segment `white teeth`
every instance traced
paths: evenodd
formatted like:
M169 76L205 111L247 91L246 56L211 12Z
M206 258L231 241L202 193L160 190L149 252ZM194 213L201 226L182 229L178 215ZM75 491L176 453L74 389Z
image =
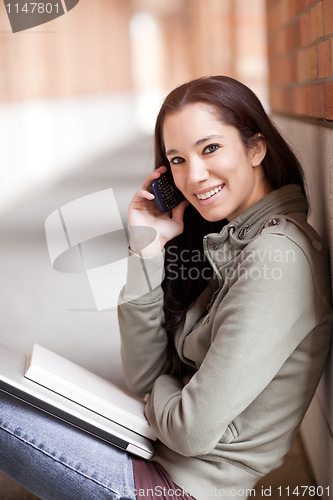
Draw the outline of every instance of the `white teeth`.
M210 198L213 195L219 192L224 186L224 184L207 192L203 194L200 194L196 195L198 199L203 200Z

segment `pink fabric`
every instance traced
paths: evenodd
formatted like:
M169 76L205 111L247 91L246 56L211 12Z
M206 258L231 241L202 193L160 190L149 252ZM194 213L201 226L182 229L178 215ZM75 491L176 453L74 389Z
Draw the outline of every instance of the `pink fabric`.
M152 461L147 461L136 457L132 457L134 477L136 492L138 500L142 498L150 500L162 499L169 500L193 500L193 497L188 494L174 483L170 477L161 465Z

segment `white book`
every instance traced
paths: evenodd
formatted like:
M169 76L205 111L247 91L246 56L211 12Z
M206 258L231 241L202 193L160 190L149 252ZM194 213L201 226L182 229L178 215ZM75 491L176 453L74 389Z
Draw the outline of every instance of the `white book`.
M99 376L35 343L32 353L28 358L25 377L34 382L108 419L150 439L156 440L156 436L150 427L144 415L144 401Z

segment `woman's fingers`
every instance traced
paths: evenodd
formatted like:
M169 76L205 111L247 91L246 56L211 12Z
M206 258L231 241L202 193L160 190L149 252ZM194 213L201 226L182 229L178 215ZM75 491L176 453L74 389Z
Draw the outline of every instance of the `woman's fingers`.
M146 202L150 202L155 199L153 193L143 189L138 189L136 193L134 195L129 205L129 210L134 209L147 208Z
M144 201L142 200L147 200L151 201L155 198L154 194L150 191L150 187L153 181L161 176L167 169L165 166L161 166L148 176L143 183L141 188L137 190L133 198L130 206L137 203Z
M155 198L154 194L149 191L148 191L144 189L139 189L136 194L137 194L138 197L141 198L149 200L153 200Z
M149 187L154 180L161 176L161 174L165 173L167 171L167 167L165 166L161 166L148 176L145 180L142 186L142 189L149 190Z

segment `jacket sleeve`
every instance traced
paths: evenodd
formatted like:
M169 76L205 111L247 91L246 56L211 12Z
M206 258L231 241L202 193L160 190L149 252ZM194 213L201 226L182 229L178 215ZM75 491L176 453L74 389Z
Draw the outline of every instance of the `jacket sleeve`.
M161 286L164 269L164 252L154 257L144 259L130 252L128 260L127 282L120 295L118 307L118 316L121 338L121 352L124 376L126 383L131 391L136 394L141 395L151 391L154 382L159 375L166 372L168 364L166 352L167 342L166 333L161 325L163 320L163 292Z
M179 381L169 375L158 376L146 406L146 416L159 439L171 449L185 456L195 456L207 454L214 449L225 432L228 425L250 405L272 380L285 362L305 336L316 325L315 288L310 265L302 250L295 244L282 235L260 235L260 247L255 240L249 244L224 285L227 290L213 318L210 333L213 340L201 365L188 384L182 387ZM282 252L292 250L292 262L276 262L271 260L269 252L263 252L261 248L275 248ZM188 336L197 334L194 329Z

